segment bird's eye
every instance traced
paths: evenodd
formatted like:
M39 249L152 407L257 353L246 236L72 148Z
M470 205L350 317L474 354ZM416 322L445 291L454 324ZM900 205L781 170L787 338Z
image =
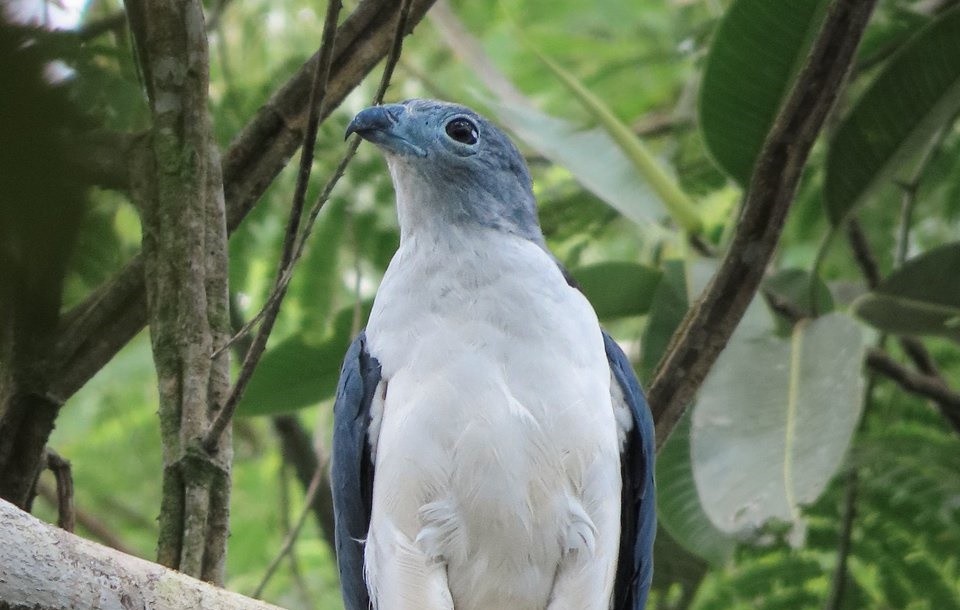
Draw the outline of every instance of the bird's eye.
M456 118L446 123L445 130L449 137L458 142L469 145L477 144L478 138L478 132L476 126L469 120L465 118Z

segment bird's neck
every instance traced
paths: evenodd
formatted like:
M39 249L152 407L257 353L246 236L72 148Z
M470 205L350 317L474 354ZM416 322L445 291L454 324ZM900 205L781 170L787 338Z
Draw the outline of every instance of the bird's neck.
M439 180L423 174L420 168L411 166L401 158L389 158L388 163L396 195L396 204L402 241L407 239L442 240L450 233L468 235L473 231L488 235L490 230L523 238L545 248L545 244L536 217L532 194L522 189L501 189L495 194L468 181L450 180Z

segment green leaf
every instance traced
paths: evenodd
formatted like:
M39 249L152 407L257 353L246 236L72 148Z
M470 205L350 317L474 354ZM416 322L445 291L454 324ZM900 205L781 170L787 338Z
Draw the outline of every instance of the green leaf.
M834 303L830 290L819 276L812 276L808 271L801 269L781 269L763 281L763 290L769 296L788 304L798 313L806 317L814 317L833 311ZM794 320L780 317L777 326L779 334L787 334L791 332ZM811 294L816 294L816 307L811 307ZM813 292L810 287L811 278L817 283Z
M666 351L673 334L682 321L688 307L685 267L682 260L667 260L663 266L663 278L652 295L652 299L641 345L641 357L640 370L642 379L651 379L655 368Z
M737 330L703 385L692 417L691 448L695 481L708 516L721 531L732 533L755 529L774 518L803 529L800 507L815 502L839 467L860 418L863 383L861 373L864 339L860 326L844 314L833 314L798 324L788 341L752 325ZM762 307L757 300L750 308Z
M339 311L333 322L333 334L329 339L317 344L308 343L301 335L291 336L270 349L264 354L238 406L237 413L242 416L269 415L291 411L309 406L334 396L343 359L352 339L354 309L350 307ZM361 319L365 320L369 314L370 302L361 306Z
M317 345L308 344L300 337L295 335L283 341L265 353L252 378L238 407L238 414L244 416L277 414L309 406L333 395L339 378L339 372L348 344L337 340L330 340Z
M706 145L719 166L742 186L748 184L757 157L784 98L819 26L826 1L822 0L793 0L785 2L773 2L769 0L736 0L730 7L718 28L708 56L701 87L699 106L700 122Z
M336 196L326 204L324 212L318 220L303 261L303 269L294 277L292 289L296 294L304 309L303 327L309 332L324 329L325 323L329 316L340 277L338 273L339 252L346 228L346 199Z
M960 274L960 241L936 248L908 261L883 281L874 291L859 298L853 305L856 314L881 331L898 334L936 335L960 341Z
M548 115L528 106L521 106L503 101L490 104L499 119L524 143L555 163L567 169L582 186L632 221L641 225L656 222L664 212L663 204L647 183L638 175L630 161L616 145L612 138L602 128L580 129L571 122Z
M534 52L544 64L567 88L601 126L633 165L637 172L655 192L679 226L689 233L701 233L703 226L699 211L694 203L678 184L675 178L666 172L654 155L647 147L643 140L633 133L627 125L620 121L605 103L571 74L534 48Z
M953 119L960 110L960 7L954 7L923 28L897 52L844 119L831 142L827 158L824 200L831 223L838 225L856 207L863 202L873 188L891 178L929 143L933 136Z
M660 525L664 527L676 541L689 551L704 559L715 567L722 567L732 559L737 543L735 538L719 530L709 519L703 508L694 482L690 451L690 410L680 420L657 457L656 468L658 517Z
M642 315L648 312L662 275L659 270L639 264L627 262L605 262L575 269L571 273L596 311L598 318L605 320L628 316Z

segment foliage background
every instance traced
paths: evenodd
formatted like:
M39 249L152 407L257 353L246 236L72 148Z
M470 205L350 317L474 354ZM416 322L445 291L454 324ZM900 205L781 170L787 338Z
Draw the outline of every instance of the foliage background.
M555 163L525 138L548 243L564 264L578 272L593 300L647 382L671 332L711 262L701 251L722 249L735 223L743 183L723 160L724 132L744 105L723 106L725 91L700 94L711 46L732 3L718 0L599 1L523 0L509 3L454 2L453 9L496 66L539 109L579 129L595 126L597 119L538 57L539 52L562 66L644 140L695 203L703 222L705 248L694 248L657 202L650 222L631 221L574 179L584 165ZM664 526L659 533L654 608L820 608L828 604L852 506L846 589L834 608L960 608L960 441L941 411L886 378L827 386L803 416L829 430L840 410L853 414L853 440L841 439L839 459L811 469L820 489L793 505L793 523L760 520L734 532L719 529L699 502L707 488L695 486L696 470L720 456L710 454L699 464L688 440L704 433L695 411L661 455L658 473ZM244 594L254 590L304 504L303 489L282 453L270 417L289 410L314 434L320 455L328 444L330 399L345 344L358 328L399 237L384 163L371 147L363 145L325 210L287 298L267 353L234 424L236 453L227 585ZM147 335L143 332L65 406L50 445L73 462L77 509L96 519L135 555L154 556L161 462L154 376ZM824 205L834 135L872 82L886 71L908 40L954 4L885 0L877 8L851 81L804 177L770 276L782 278L776 292L794 306L773 314L758 300L764 337L790 337L792 312L810 310L808 273L815 269L831 295L821 309L835 309L849 322L852 303L868 289L841 231L824 247L837 213ZM210 109L220 145L224 148L277 85L317 48L324 6L296 0L222 0L207 7L220 16L210 34L212 63ZM897 250L908 235L907 258L958 240L960 225L960 136L952 122L960 97L957 77L936 101L950 109L922 142L936 141L913 192L899 187L916 164L922 144L898 157L897 167L876 170L877 186L856 203L859 223L884 276L897 266ZM75 103L104 128L126 131L144 129L148 119L128 38L121 28L78 45L64 44L65 64L76 73L68 84ZM446 42L436 21L427 19L408 40L387 100L432 97L459 100L503 120L502 100ZM138 216L121 193L93 189L67 279L64 308L77 303L139 250ZM291 163L231 239L231 291L242 318L251 318L267 297L295 180ZM291 554L264 591L264 598L288 608L341 608L333 558L318 524L310 519ZM321 126L309 200L314 199L342 154L344 125L373 95L373 77ZM723 408L766 374L767 353L748 342L739 362L718 362L734 382L725 385L712 376L704 390ZM929 300L960 306L960 268L920 269ZM955 338L929 336L923 339L948 386L960 386L960 355ZM748 421L789 401L775 391L763 399L729 406L743 445L757 444ZM916 98L910 106L882 108L875 128L912 124ZM80 25L95 23L123 8L111 0L93 0L84 8ZM747 55L748 81L761 86L773 59L762 54ZM749 454L723 471L755 482L765 477ZM813 359L829 359L845 346L828 341L812 350ZM571 134L544 128L539 135L562 148ZM708 113L720 118L720 140L710 141ZM945 66L960 66L956 47L943 50ZM54 509L41 501L35 512L55 522ZM737 2L752 20L762 3ZM904 354L892 338L885 343L898 362ZM585 149L580 154L604 159L609 150ZM905 193L912 193L911 215L901 213ZM823 3L799 2L814 16ZM907 86L920 98L938 93ZM924 73L925 65L910 65L908 72Z

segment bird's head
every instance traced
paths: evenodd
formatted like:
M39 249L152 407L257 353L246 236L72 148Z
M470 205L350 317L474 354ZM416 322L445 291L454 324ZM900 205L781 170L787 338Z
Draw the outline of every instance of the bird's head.
M507 136L492 123L464 106L432 100L412 99L402 103L370 107L359 112L347 127L346 136L355 133L378 146L385 153L396 192L402 232L408 232L423 224L445 223L489 228L515 234L541 244L543 240L537 219L530 175L522 156Z

